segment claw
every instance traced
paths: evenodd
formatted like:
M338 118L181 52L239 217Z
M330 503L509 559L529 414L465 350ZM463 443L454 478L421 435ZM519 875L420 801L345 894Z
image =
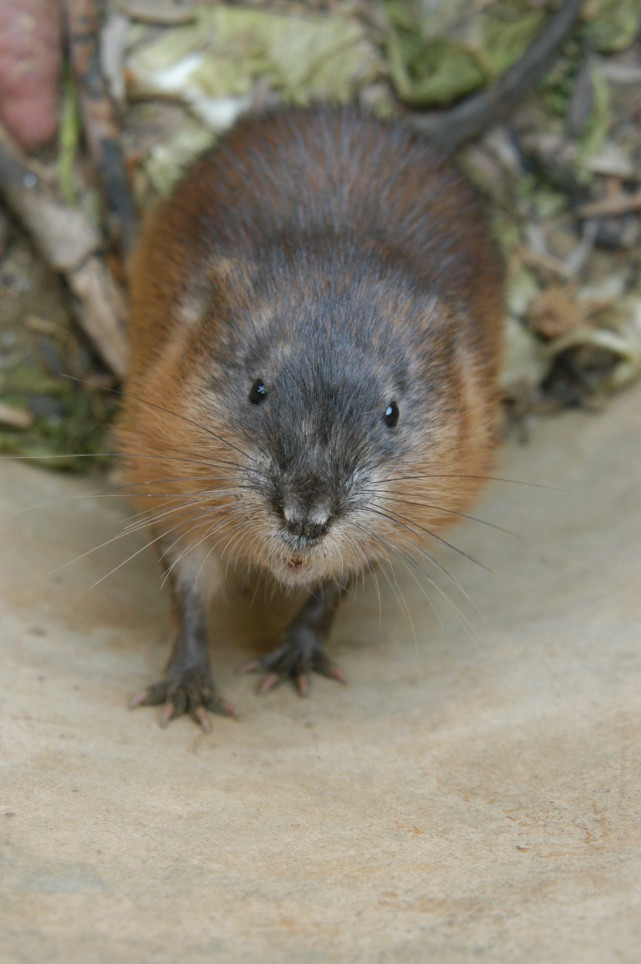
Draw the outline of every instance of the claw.
M262 696L277 686L280 680L279 674L275 672L272 672L267 674L267 675L259 686L259 692Z
M206 709L202 706L195 708L193 714L194 718L200 725L205 733L209 733L211 730L211 723Z
M330 664L327 674L330 677L343 685L347 685L347 679L345 675L341 669L334 664Z
M261 668L260 660L252 660L242 665L239 670L240 673L245 674L256 672Z
M239 716L238 712L233 704L226 700L221 698L219 702L220 707L219 711L223 716L231 718L237 720Z
M310 689L310 673L315 672L344 684L346 680L344 673L327 657L320 639L315 647L305 648L295 638L288 640L274 652L267 656L247 662L240 668L240 672L247 673L259 672L265 675L259 683L256 691L261 695L265 695L286 679L290 679L300 696L306 697Z
M170 721L186 713L200 726L205 733L209 733L212 727L209 712L229 717L236 718L237 713L233 705L217 695L209 673L196 671L170 677L149 687L134 697L130 704L131 708L147 705L162 705L160 716L160 726L165 729Z
M167 703L163 708L160 719L160 725L163 729L167 727L174 714L174 710L175 708L173 703Z

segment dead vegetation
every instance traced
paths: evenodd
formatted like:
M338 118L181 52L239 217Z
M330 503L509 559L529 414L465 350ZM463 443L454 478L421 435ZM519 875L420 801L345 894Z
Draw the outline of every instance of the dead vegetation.
M8 208L0 217L0 451L50 455L109 450L104 437L126 366L126 255L134 239L136 219L156 193L165 193L191 158L220 135L242 112L281 102L305 103L312 99L355 100L384 115L400 115L421 128L440 123L438 110L462 107L497 86L535 41L560 5L542 0L444 0L428 5L417 0L196 3L111 0L99 20L95 0L64 0L67 18L60 132L55 144L28 158L4 134L0 143L0 188ZM585 0L578 20L542 81L523 95L518 110L458 153L459 161L488 198L492 220L505 255L508 284L507 353L503 384L508 408L523 427L530 415L571 404L594 405L635 378L641 369L641 49L638 0ZM61 459L60 464L79 467L88 461Z

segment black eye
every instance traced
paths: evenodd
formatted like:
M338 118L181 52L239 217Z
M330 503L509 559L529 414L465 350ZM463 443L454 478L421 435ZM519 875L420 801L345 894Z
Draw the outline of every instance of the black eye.
M397 404L394 400L388 406L385 411L383 419L386 425L390 428L396 426L399 419L399 409Z
M267 396L267 391L262 379L257 379L252 386L249 395L249 401L254 404L260 404L266 400Z

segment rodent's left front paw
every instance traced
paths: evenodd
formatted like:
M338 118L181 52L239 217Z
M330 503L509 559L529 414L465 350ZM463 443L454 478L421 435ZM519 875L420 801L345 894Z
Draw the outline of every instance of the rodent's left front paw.
M247 663L243 668L243 672L261 672L265 674L258 688L259 694L265 694L285 680L291 680L301 696L306 696L309 690L311 673L315 672L344 684L346 680L342 670L330 660L325 650L324 640L310 627L304 623L293 623L285 632L283 644L272 653L262 658Z

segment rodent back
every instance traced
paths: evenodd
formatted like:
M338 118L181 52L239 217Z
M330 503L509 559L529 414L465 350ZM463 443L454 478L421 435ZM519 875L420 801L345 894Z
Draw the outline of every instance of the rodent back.
M166 308L192 296L195 303L206 296L205 278L224 288L224 278L216 277L216 263L238 266L260 262L267 246L274 243L285 251L297 251L306 240L357 243L383 260L401 265L451 304L462 305L467 334L480 356L492 368L498 349L495 318L500 314L500 270L476 196L454 167L419 136L399 124L387 123L349 109L318 108L311 110L287 110L243 121L216 147L202 156L178 185L170 202L162 205L142 247L147 282L141 302L158 301ZM137 295L134 271L134 302Z

